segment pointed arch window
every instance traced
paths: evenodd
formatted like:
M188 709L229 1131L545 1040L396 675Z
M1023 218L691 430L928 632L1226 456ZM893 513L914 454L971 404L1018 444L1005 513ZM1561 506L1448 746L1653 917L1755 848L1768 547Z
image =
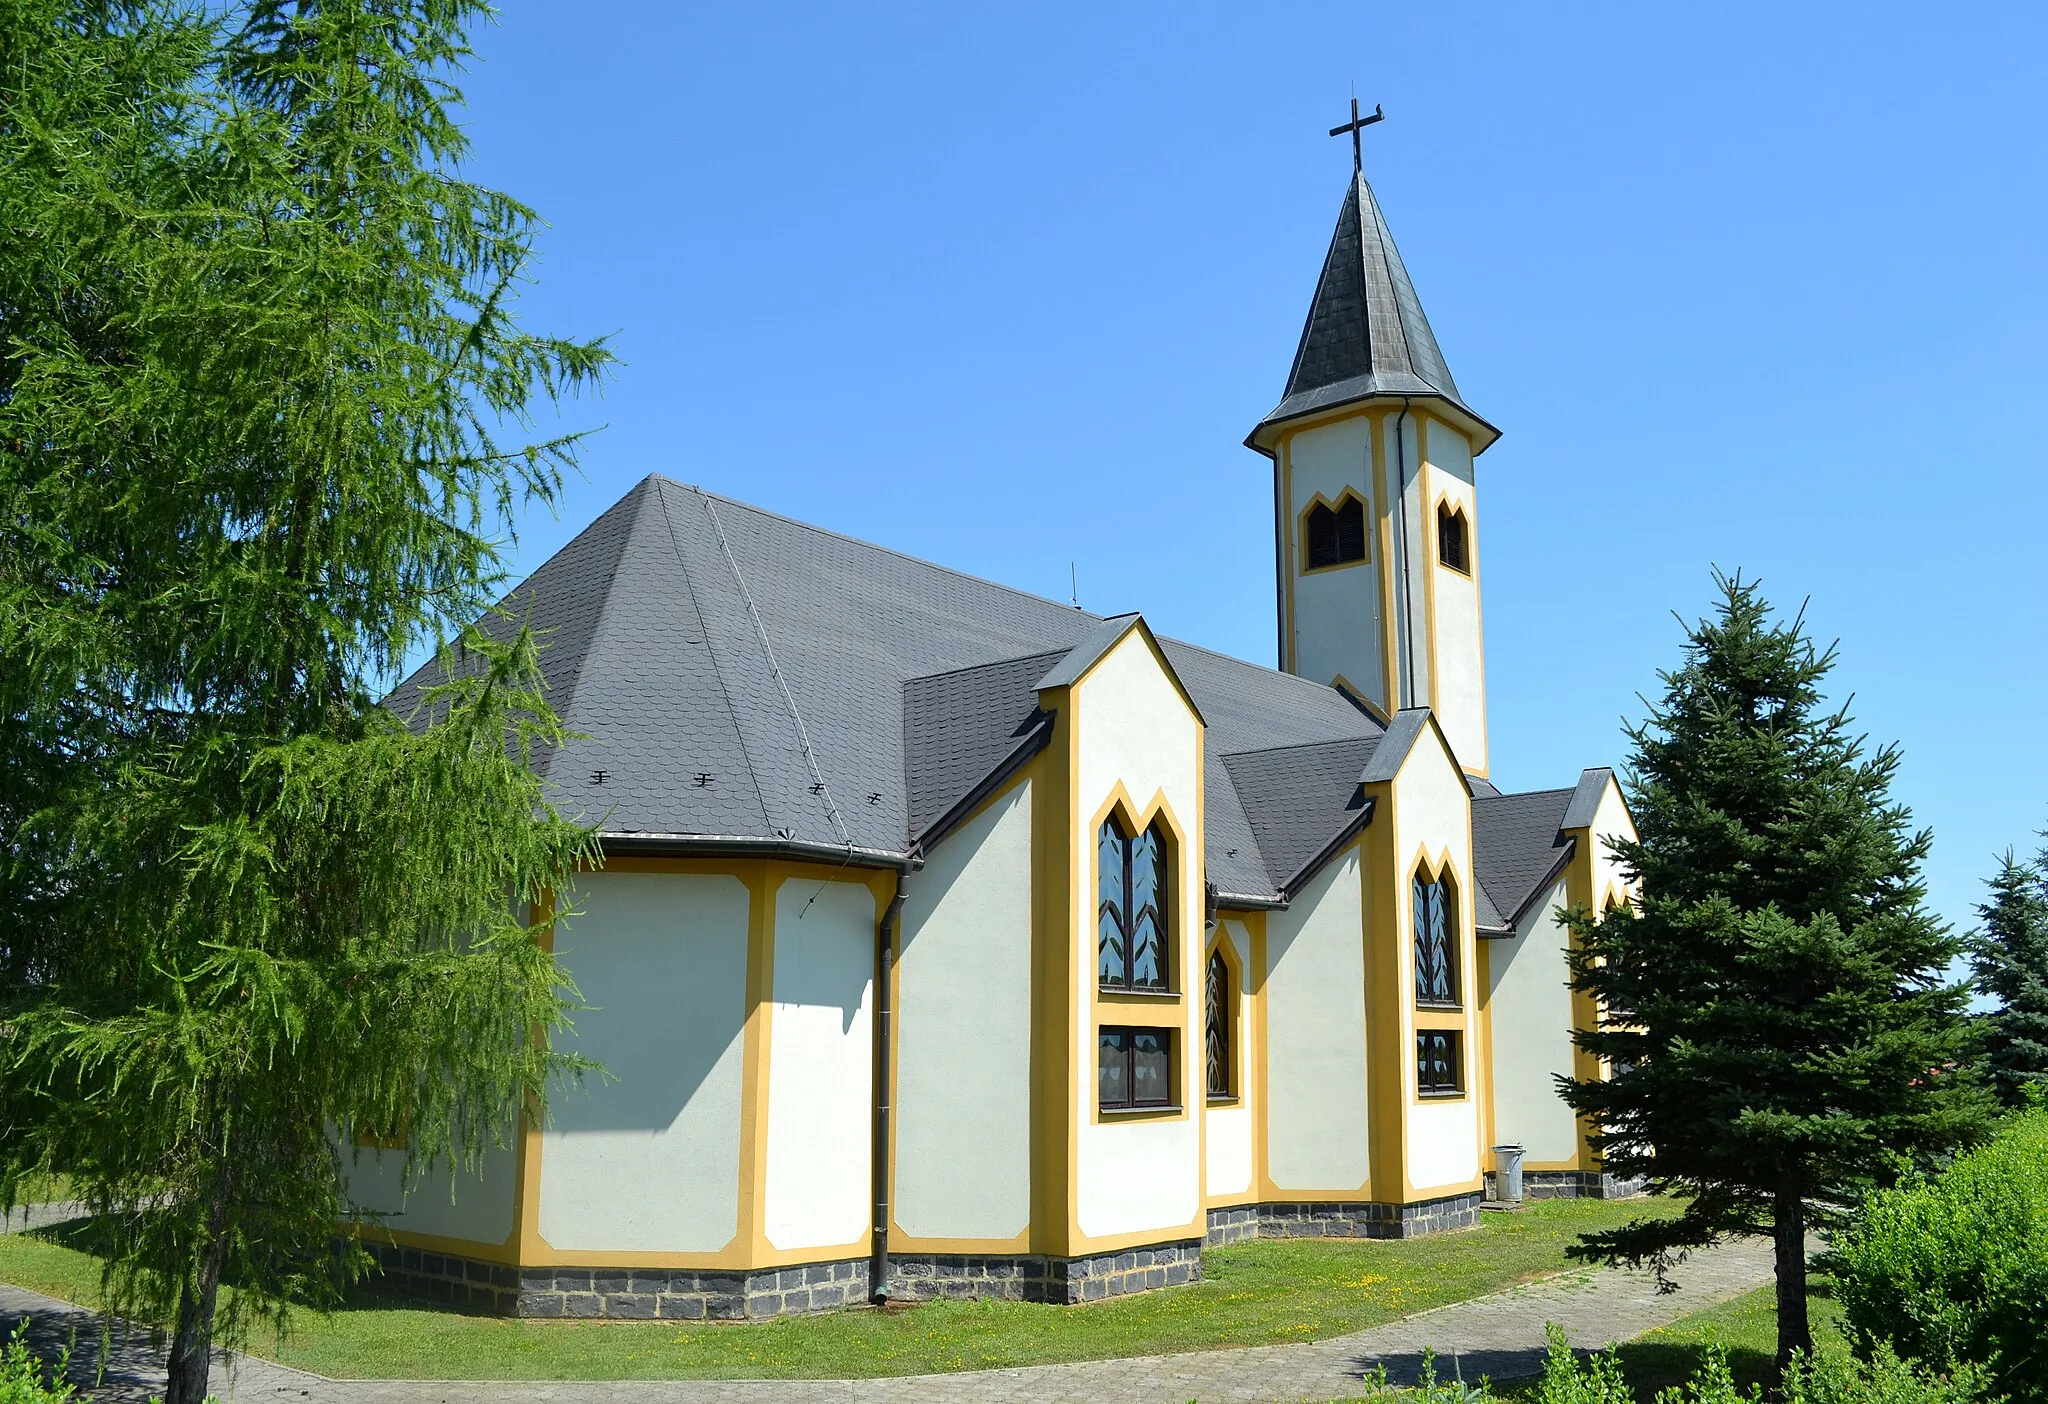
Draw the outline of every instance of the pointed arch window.
M1439 503L1437 525L1437 541L1439 560L1445 566L1466 574L1470 574L1468 531L1468 524L1462 506L1455 507L1447 501Z
M1102 988L1165 992L1169 989L1168 930L1170 881L1166 837L1158 820L1140 833L1130 834L1114 815L1103 823L1098 833L1098 967Z
M1416 1002L1423 1007L1458 1008L1461 1004L1457 965L1457 941L1458 923L1455 889L1447 872L1432 877L1419 870L1414 879L1412 895Z
M1228 963L1220 947L1210 955L1205 972L1205 1070L1206 1096L1211 1099L1227 1100L1235 1096L1234 1072L1235 1044L1232 1025L1236 1002Z
M1305 556L1308 570L1322 569L1361 561L1366 558L1366 535L1363 505L1359 498L1347 492L1335 507L1319 501L1307 513L1305 523Z

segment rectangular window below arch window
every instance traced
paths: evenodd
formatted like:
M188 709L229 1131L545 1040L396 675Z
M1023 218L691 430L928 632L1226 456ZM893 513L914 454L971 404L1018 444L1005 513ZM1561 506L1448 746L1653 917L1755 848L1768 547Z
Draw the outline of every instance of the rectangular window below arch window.
M1452 1096L1463 1092L1460 1039L1458 1031L1424 1030L1417 1033L1417 1090L1421 1096Z
M1156 1028L1103 1027L1099 1032L1098 1075L1098 1097L1101 1110L1172 1109L1172 1030Z

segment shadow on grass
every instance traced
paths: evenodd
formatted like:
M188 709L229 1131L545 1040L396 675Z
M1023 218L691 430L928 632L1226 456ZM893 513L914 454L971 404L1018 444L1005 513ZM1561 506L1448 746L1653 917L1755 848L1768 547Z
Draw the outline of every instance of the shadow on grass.
M320 1301L301 1294L288 1299L292 1310L325 1315L364 1311L415 1310L450 1316L493 1317L489 1310L471 1305L432 1301L401 1294L385 1286L381 1273L374 1269L347 1289L339 1300ZM103 1217L82 1217L29 1230L25 1236L86 1255L101 1264L118 1248L119 1221ZM247 1284L228 1276L223 1285L236 1291Z
M1679 1321L1620 1347L1619 1353L1628 1380L1642 1398L1689 1379L1698 1368L1709 1340L1719 1342L1728 1352L1730 1367L1739 1388L1772 1382L1776 1351L1776 1326L1774 1290L1766 1287ZM1817 1274L1809 1280L1808 1311L1816 1346L1823 1351L1840 1347L1832 1280Z

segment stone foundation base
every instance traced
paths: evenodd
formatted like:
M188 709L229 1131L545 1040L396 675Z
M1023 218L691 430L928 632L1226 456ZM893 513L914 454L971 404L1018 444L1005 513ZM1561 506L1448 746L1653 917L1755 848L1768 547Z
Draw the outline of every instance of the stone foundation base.
M820 1311L869 1301L870 1264L866 1258L754 1271L666 1269L516 1268L402 1246L366 1243L379 1265L378 1285L399 1295L506 1316L656 1320L753 1320ZM891 1255L888 1294L899 1301L983 1298L1076 1304L1200 1280L1200 1241L1189 1240L1091 1257Z
M403 1246L365 1242L379 1269L373 1285L401 1296L464 1307L503 1316L685 1320L747 1320L822 1310L868 1300L869 1265L866 1258L754 1271L663 1269L516 1268Z
M1525 1201L1561 1198L1592 1198L1608 1200L1633 1197L1644 1193L1645 1182L1639 1178L1625 1180L1599 1172L1577 1171L1523 1171L1523 1191ZM1484 1174L1486 1198L1491 1202L1495 1197L1496 1173L1489 1171Z
M402 1295L505 1316L658 1320L754 1320L837 1308L870 1300L869 1262L864 1258L752 1271L669 1269L517 1268L404 1246L367 1243L379 1266L379 1286ZM1478 1221L1482 1196L1473 1192L1409 1204L1312 1202L1248 1205L1209 1210L1205 1239L1170 1242L1112 1254L1067 1258L1026 1255L891 1255L888 1291L891 1299L911 1301L979 1298L1076 1304L1201 1280L1201 1249L1261 1238L1407 1238L1471 1227ZM1532 1199L1564 1196L1615 1197L1634 1191L1609 1177L1571 1172L1525 1174L1525 1193Z
M752 1320L831 1309L868 1299L869 1264L865 1258L752 1271L672 1269L613 1269L523 1268L515 1314L524 1317L556 1317L682 1320Z
M378 1265L370 1285L404 1297L467 1308L496 1315L513 1315L519 1295L519 1268L365 1239L362 1244Z
M1220 1246L1256 1238L1410 1238L1475 1226L1478 1221L1482 1195L1472 1192L1408 1204L1313 1202L1264 1204L1213 1209L1208 1214L1207 1246Z
M1188 1240L1117 1253L1073 1258L1014 1256L891 1255L888 1288L892 1299L913 1300L982 1298L1075 1304L1201 1280L1200 1241Z

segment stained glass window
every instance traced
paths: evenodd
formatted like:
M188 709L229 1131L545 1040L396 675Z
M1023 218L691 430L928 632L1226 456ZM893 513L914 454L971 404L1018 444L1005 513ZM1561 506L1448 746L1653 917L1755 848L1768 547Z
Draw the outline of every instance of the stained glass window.
M1160 1108L1172 1106L1171 1030L1144 1028L1101 1028L1099 1035L1098 1074L1098 1102L1103 1109Z
M1417 1091L1423 1095L1439 1095L1454 1094L1462 1090L1460 1074L1459 1035L1456 1031L1425 1030L1417 1033Z
M1229 968L1220 950L1211 955L1205 973L1206 1089L1210 1098L1227 1098L1233 1095L1231 1031L1230 1018L1232 997L1229 987Z
M1105 985L1126 983L1126 967L1128 956L1128 879L1127 840L1112 818L1101 826L1098 841L1098 958L1100 982Z
M1442 878L1427 879L1418 872L1413 885L1413 909L1416 995L1418 1004L1457 1007L1460 1001L1455 960L1455 936L1457 924L1453 895L1448 882Z
M1126 836L1114 818L1104 823L1098 835L1098 972L1103 987L1154 990L1169 989L1169 864L1164 834L1157 822L1137 836Z

